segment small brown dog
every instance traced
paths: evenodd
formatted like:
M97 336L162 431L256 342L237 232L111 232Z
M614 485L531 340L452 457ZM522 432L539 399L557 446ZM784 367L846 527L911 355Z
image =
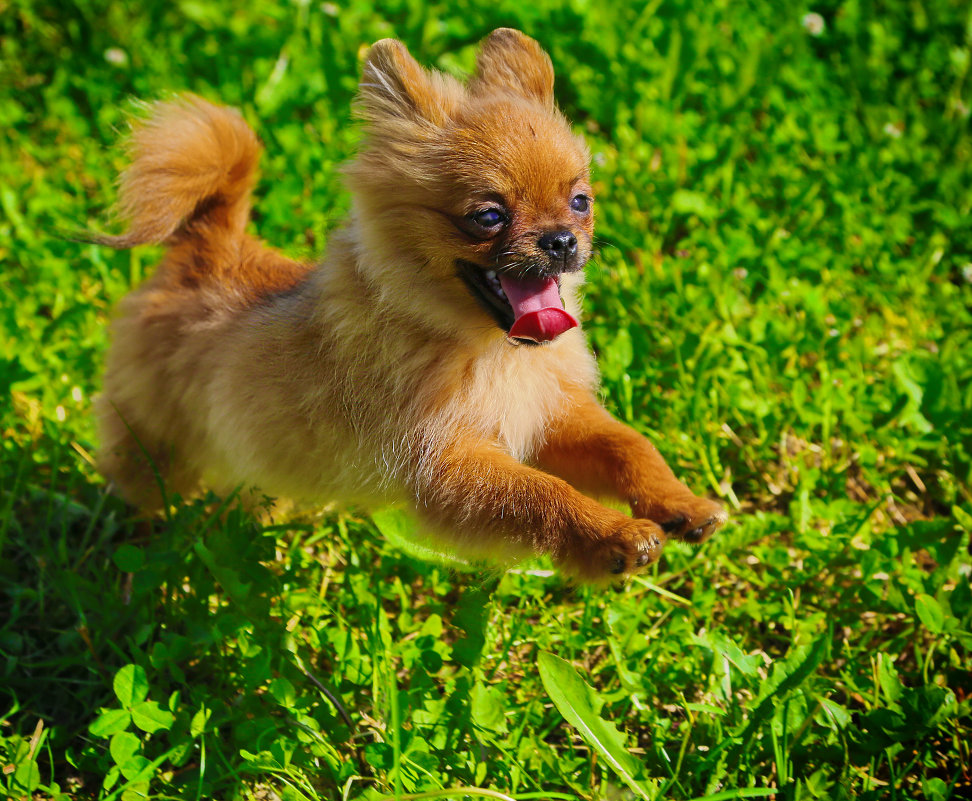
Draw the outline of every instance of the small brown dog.
M595 400L596 368L576 320L583 268L591 253L593 213L587 149L554 106L552 62L535 41L512 29L498 29L484 40L469 83L421 68L399 41L381 40L369 50L357 103L366 130L361 152L346 172L354 205L320 265L299 265L245 232L260 147L239 114L192 97L158 105L132 135L132 164L122 177L120 209L130 222L127 233L99 240L119 248L160 241L169 247L154 276L122 301L99 405L102 443L100 467L128 501L148 510L165 502L162 487L189 494L201 481L220 491L252 486L272 495L365 504L408 501L426 526L476 558L548 552L565 570L593 582L638 570L658 558L666 536L700 542L727 519L719 504L697 497L677 480L649 441L612 418ZM605 507L581 492L611 495L631 504L635 519Z

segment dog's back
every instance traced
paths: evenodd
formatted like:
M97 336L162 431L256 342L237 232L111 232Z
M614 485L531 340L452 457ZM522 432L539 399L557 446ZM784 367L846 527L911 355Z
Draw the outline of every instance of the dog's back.
M257 137L237 112L191 96L152 105L148 116L134 127L129 146L132 162L121 178L118 212L129 224L121 235L97 237L97 241L122 249L148 243L165 243L167 252L150 280L123 300L113 328L113 346L108 356L104 392L98 403L101 441L100 467L129 501L148 509L164 503L161 475L169 488L188 493L199 480L189 461L172 452L172 442L192 442L199 435L193 428L201 423L179 410L193 407L191 395L203 391L203 382L186 380L186 376L206 374L208 353L188 332L214 326L271 295L293 288L304 278L310 268L287 258L246 233L260 150Z

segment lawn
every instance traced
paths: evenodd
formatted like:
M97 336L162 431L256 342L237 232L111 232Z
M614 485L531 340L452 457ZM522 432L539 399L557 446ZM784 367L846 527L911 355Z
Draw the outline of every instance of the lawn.
M958 799L972 797L972 11L967 0L824 0L811 6L790 2L441 2L434 0L308 2L0 1L0 790L15 799L380 799L389 798L604 799ZM558 102L592 146L599 248L589 272L584 324L602 370L604 403L655 442L683 479L731 508L731 523L701 548L671 544L653 570L615 590L574 587L538 560L502 573L425 557L410 541L414 524L402 512L328 508L257 521L223 498L188 499L149 524L138 522L93 469L93 413L112 306L152 268L158 249L119 252L78 242L71 232L106 228L124 153L118 146L137 101L187 90L239 107L266 144L254 229L294 256L317 257L348 205L339 174L359 135L349 116L363 48L386 35L402 39L421 62L458 74L471 68L478 39L503 24L537 37L555 61Z

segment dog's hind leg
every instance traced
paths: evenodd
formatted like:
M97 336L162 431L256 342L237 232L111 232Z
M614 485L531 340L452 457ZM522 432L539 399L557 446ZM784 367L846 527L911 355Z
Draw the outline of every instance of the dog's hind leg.
M118 410L102 397L99 402L101 443L97 461L99 471L114 485L115 491L129 503L144 511L156 511L164 508L176 497L191 494L197 487L200 477L180 459L173 449L137 432Z

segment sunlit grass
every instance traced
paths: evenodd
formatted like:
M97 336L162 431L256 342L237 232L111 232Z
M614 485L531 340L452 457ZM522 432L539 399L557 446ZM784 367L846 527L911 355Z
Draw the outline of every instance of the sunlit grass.
M972 375L971 16L961 3L695 4L536 3L141 3L15 4L0 14L0 475L0 787L13 798L294 798L483 797L529 799L666 798L964 798L970 792ZM73 241L64 232L104 227L123 155L117 147L134 101L188 89L241 107L266 146L254 228L273 243L308 259L321 251L348 204L338 174L358 135L349 121L361 47L388 34L401 37L421 60L455 72L470 68L477 40L498 25L518 26L539 39L555 61L559 102L592 144L600 250L589 271L585 326L601 366L606 404L655 441L686 481L733 508L732 524L701 549L672 545L654 571L617 592L570 588L544 563L527 563L506 574L458 572L390 542L408 523L348 509L258 522L210 497L176 506L166 521L138 525L94 473L92 410L112 305L150 270L158 251L113 252Z

